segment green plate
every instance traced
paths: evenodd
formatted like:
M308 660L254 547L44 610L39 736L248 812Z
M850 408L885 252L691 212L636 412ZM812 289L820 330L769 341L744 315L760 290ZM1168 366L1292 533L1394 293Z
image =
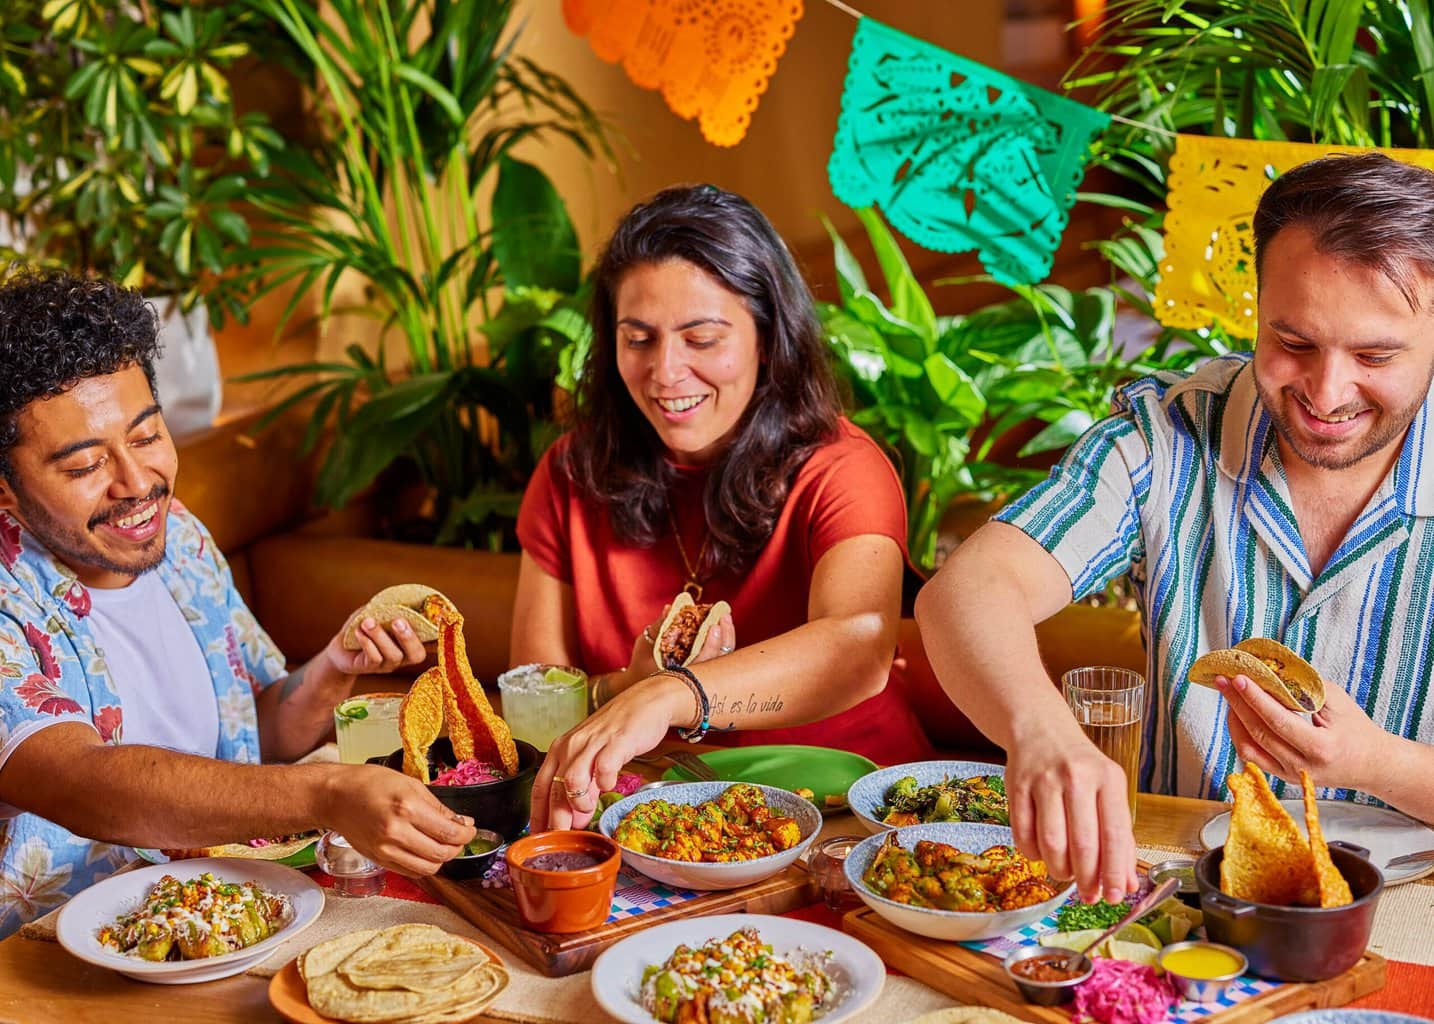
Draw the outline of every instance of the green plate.
M275 861L267 861L264 863L273 863L298 869L302 869L315 866L315 848L318 836L306 846L288 856ZM169 859L161 850L146 848L134 848L137 855L143 860L153 864L171 863Z
M816 805L826 813L845 811L847 790L859 778L877 769L874 762L858 754L835 749L802 745L765 745L712 750L698 755L723 780L755 783L787 789L808 788L813 791ZM690 781L694 777L675 764L661 776L667 780ZM828 806L825 799L829 796L841 798L840 806Z

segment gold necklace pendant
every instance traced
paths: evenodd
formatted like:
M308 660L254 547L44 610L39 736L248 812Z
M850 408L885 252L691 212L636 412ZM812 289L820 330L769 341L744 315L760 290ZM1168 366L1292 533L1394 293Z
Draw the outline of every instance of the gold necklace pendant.
M692 598L695 603L702 604L703 585L695 580L690 579L682 586L682 592L688 593Z

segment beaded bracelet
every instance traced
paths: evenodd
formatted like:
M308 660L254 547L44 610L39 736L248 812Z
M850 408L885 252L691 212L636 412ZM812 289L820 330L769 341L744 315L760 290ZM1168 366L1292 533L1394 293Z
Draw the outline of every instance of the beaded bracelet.
M699 724L692 728L678 728L677 733L678 737L692 743L697 743L704 739L710 727L710 706L708 697L700 682L691 670L683 666L670 666L657 674L679 678L689 686L697 700L700 717Z

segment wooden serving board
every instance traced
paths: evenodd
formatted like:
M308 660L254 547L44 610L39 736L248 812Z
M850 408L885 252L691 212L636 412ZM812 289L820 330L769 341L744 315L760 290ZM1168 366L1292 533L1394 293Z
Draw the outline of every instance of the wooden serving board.
M1037 1024L1070 1024L1071 1017L1068 1007L1043 1007L1026 1002L996 957L966 948L958 943L938 941L902 930L866 907L845 914L842 928L868 945L889 965L962 1002L992 1007ZM1368 951L1358 963L1343 974L1321 982L1281 984L1271 990L1205 1016L1200 1020L1222 1024L1258 1024L1297 1011L1340 1006L1383 987L1386 979L1386 959Z
M796 864L769 878L738 889L704 893L685 901L606 923L598 929L570 934L545 934L522 926L511 888L483 888L478 880L455 881L438 876L419 879L417 884L548 977L562 977L588 968L602 951L624 937L651 926L678 919L734 912L779 914L817 901L821 890L802 865Z

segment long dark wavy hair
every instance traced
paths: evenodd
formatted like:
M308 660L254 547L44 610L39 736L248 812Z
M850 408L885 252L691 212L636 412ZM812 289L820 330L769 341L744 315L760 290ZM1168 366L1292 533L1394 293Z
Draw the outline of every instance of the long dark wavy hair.
M617 367L616 295L624 275L634 267L680 259L698 267L744 301L755 322L762 360L755 389L730 445L711 466L703 499L709 536L702 574L737 572L749 564L771 536L796 474L813 450L835 438L840 406L828 351L815 316L811 294L783 241L762 213L744 198L708 185L668 188L631 210L618 225L596 267L592 311L593 341L578 390L575 430L561 466L574 482L606 506L617 533L626 542L648 547L669 529L669 494L678 474L665 459L663 444L632 399Z

